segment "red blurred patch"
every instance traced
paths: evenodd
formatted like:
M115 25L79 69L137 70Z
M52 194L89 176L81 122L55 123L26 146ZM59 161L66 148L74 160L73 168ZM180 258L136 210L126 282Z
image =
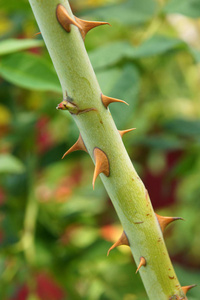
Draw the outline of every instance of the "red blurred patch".
M60 300L67 299L65 294L61 287L53 280L50 276L43 272L44 273L41 272L35 276L36 286L35 293L38 297L39 299L44 300ZM27 300L29 296L30 292L28 287L26 283L19 289L17 293L11 300Z
M41 273L36 276L37 284L37 293L39 297L43 300L62 300L64 297L64 292L58 284L48 275L44 273ZM66 295L65 298L66 300Z
M53 140L50 131L48 127L50 121L48 117L46 116L44 116L37 121L36 128L36 138L37 152L40 154L42 154L49 150L53 145Z
M31 47L33 48L29 48L28 51L29 52L37 55L41 55L42 51L42 47ZM41 34L38 32L37 32L31 37L24 34L21 34L16 37L19 39L25 39L30 38L34 39L35 38L36 40L36 36Z
M66 245L68 244L73 236L76 232L78 230L82 227L82 226L78 224L74 224L72 225L71 225L67 227L66 227L64 232L60 238L59 241L60 239L61 244Z
M122 233L123 230L122 230L120 226L108 225L104 225L106 226L101 227L100 232L100 236L104 239L108 241L115 241L119 238Z
M66 197L67 199L72 193L72 189L68 186L60 186L60 188L59 186L55 192L55 198L56 198L58 202L64 202L66 201Z
M175 195L177 186L177 179L174 179L170 180L169 177L170 172L172 169L178 162L182 155L182 151L174 151L166 154L166 157L167 165L164 171L157 175L153 174L147 169L145 170L144 175L142 179L147 189L152 203L154 208L162 208L171 205L175 203L176 199Z
M55 192L55 197L57 200L57 201L61 202L65 201L71 196L73 189L74 188L81 183L83 175L83 171L81 165L79 165L75 168L73 169L70 176L65 176L67 177L62 178Z

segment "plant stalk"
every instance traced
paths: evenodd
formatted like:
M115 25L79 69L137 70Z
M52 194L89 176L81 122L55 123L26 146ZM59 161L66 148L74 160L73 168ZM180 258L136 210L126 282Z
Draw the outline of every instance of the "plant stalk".
M72 114L77 125L88 152L95 164L94 152L94 148L98 147L105 152L109 160L110 172L110 176L106 177L104 174L100 174L101 179L115 208L125 232L128 238L131 250L137 266L139 265L140 258L144 257L147 265L140 268L139 272L150 300L164 300L187 299L181 288L180 284L175 273L164 242L163 235L153 209L146 189L143 183L137 174L127 153L121 138L110 113L103 105L101 99L101 91L86 51L83 39L77 27L72 25L69 33L64 30L59 23L56 16L56 9L58 4L62 4L67 10L70 16L73 17L68 1L64 0L29 0L33 11L61 84L63 93L63 99L67 99L67 95L80 110L95 109L79 114Z

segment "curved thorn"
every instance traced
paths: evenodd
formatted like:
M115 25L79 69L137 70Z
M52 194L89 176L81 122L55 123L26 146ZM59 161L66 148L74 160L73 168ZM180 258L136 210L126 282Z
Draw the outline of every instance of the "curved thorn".
M114 98L109 97L102 94L101 93L101 98L102 102L106 109L108 106L108 105L114 102L119 102L127 104L125 105L129 105L128 103L122 100Z
M123 136L123 135L136 129L137 128L130 128L132 129L122 130L118 130L119 133L122 138Z
M102 173L108 177L110 174L110 168L108 158L104 151L96 147L95 149L94 147L94 154L95 164L95 168L93 178L92 185L93 183L93 190L94 188L94 187L96 179L100 173Z
M187 286L185 286L181 287L185 295L186 295L188 291L194 287L198 286L195 284Z
M129 242L125 232L123 231L122 235L121 236L118 240L118 241L113 244L109 249L107 253L107 257L108 256L111 250L121 245L125 245L129 246Z
M40 32L36 33L35 32L34 36L40 35L42 33Z
M78 27L80 30L82 29L80 25L71 17L69 15L67 10L63 5L59 4L58 3L56 10L56 16L58 21L63 28L69 33L71 30L71 29L70 25L74 25Z
M140 262L138 268L137 268L136 273L137 275L137 273L142 266L146 266L146 261L144 257L140 257Z
M88 152L86 148L82 138L80 134L79 137L76 143L67 151L65 153L62 157L62 159L67 155L70 153L74 152L75 151L82 150L86 152Z
M105 25L107 24L110 25L108 22L104 22L90 21L80 19L76 17L75 18L76 22L80 25L80 32L82 36L83 40L84 40L87 33L92 29L98 26Z
M155 213L155 214L157 218L161 229L164 234L164 231L168 224L169 224L174 221L179 220L184 220L183 218L179 217L164 217L159 215Z

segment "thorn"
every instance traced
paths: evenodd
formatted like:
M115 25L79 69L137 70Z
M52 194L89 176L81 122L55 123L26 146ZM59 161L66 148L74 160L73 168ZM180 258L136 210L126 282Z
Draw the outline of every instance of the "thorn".
M75 151L82 150L86 152L88 152L86 148L82 138L80 134L79 137L75 144L67 151L65 153L62 157L62 159L67 155L70 153L74 152Z
M187 286L185 286L181 287L185 295L186 295L188 291L194 287L198 286L195 284Z
M80 25L80 32L82 36L83 40L85 40L85 37L88 32L92 29L98 26L105 25L107 24L111 26L108 22L104 22L90 21L80 19L76 17L75 18L76 22Z
M93 178L92 185L93 183L93 190L94 188L94 187L96 179L100 173L102 173L108 177L110 174L110 168L108 158L104 151L96 147L95 149L94 147L94 155L95 163L95 168Z
M146 266L146 261L144 257L140 257L140 262L138 267L136 271L136 275L137 274L139 270L142 266Z
M42 33L40 32L36 33L35 32L34 36L40 35Z
M114 98L108 97L102 94L101 93L101 98L102 102L106 109L108 106L108 105L114 102L119 102L127 104L125 105L129 105L128 103L122 100Z
M123 136L123 135L136 129L137 128L130 128L132 129L122 130L118 130L119 133L122 138Z
M157 218L161 229L164 234L164 231L168 224L169 224L174 221L179 220L184 220L183 218L179 217L164 217L157 214L155 214Z
M56 16L58 21L63 28L69 33L71 30L71 26L69 25L74 25L78 27L81 31L82 30L81 26L71 17L69 15L67 10L63 5L59 4L58 3L56 10Z
M129 246L129 242L125 232L123 231L122 235L121 236L118 241L113 244L109 249L107 253L107 257L109 255L110 251L117 247L121 245L125 245Z

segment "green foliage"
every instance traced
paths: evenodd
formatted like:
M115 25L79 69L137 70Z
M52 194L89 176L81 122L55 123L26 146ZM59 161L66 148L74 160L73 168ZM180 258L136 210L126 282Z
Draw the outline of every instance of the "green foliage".
M0 65L0 75L8 81L12 83L21 87L34 90L49 91L61 92L61 90L58 79L52 66L47 62L39 57L38 56L26 53L18 53L6 56L1 60Z
M151 0L142 0L138 1L134 0L129 0L122 3L112 5L108 5L101 8L91 10L84 12L89 16L108 21L114 21L122 23L127 25L142 24L151 19L151 17L155 14L157 5L155 1Z
M23 173L24 171L24 167L20 160L16 158L12 155L8 154L0 154L0 173L15 173L13 174Z
M39 47L44 45L43 41L36 40L32 39L8 39L0 42L0 55L10 54L11 53L18 51L20 51L36 47Z
M177 13L179 13L187 16L192 18L196 18L200 17L200 4L198 0L189 0L191 1L184 0L180 2L179 0L170 0L164 8L164 12L168 14Z
M84 153L75 152L61 161L62 154L77 140L78 131L68 114L56 111L56 106L62 99L60 85L43 43L38 37L32 38L38 30L27 1L3 1L3 13L0 22L0 52L1 56L0 65L0 133L1 137L0 152L0 277L0 299L21 299L19 293L23 286L29 287L29 299L47 299L38 293L37 284L41 284L39 275L43 274L48 285L48 290L54 283L57 292L53 299L98 299L142 300L146 298L139 275L133 276L135 268L129 250L125 247L113 250L107 259L106 253L111 244L117 240L122 230L99 179L93 192L91 184L93 165L89 157ZM91 8L86 0L87 7L81 11L82 1L72 1L77 15L111 22L113 26L95 29L86 36L86 45L103 93L109 96L125 100L130 106L122 104L109 106L118 129L137 127L135 131L124 137L124 143L142 179L148 178L146 183L157 213L165 215L179 215L187 221L175 224L165 235L168 248L173 259L177 264L177 275L183 285L198 283L200 278L199 211L200 138L199 71L200 51L194 46L200 42L200 37L196 36L195 44L182 37L170 21L169 14L180 13L196 19L200 14L199 0L185 1L171 0L162 6L155 1L112 1L106 5L109 1L99 1L102 5ZM200 291L198 287L188 293L189 299L198 299ZM198 26L196 20L190 19L191 25L195 30ZM157 200L152 197L155 185ZM168 192L168 203L163 201Z

